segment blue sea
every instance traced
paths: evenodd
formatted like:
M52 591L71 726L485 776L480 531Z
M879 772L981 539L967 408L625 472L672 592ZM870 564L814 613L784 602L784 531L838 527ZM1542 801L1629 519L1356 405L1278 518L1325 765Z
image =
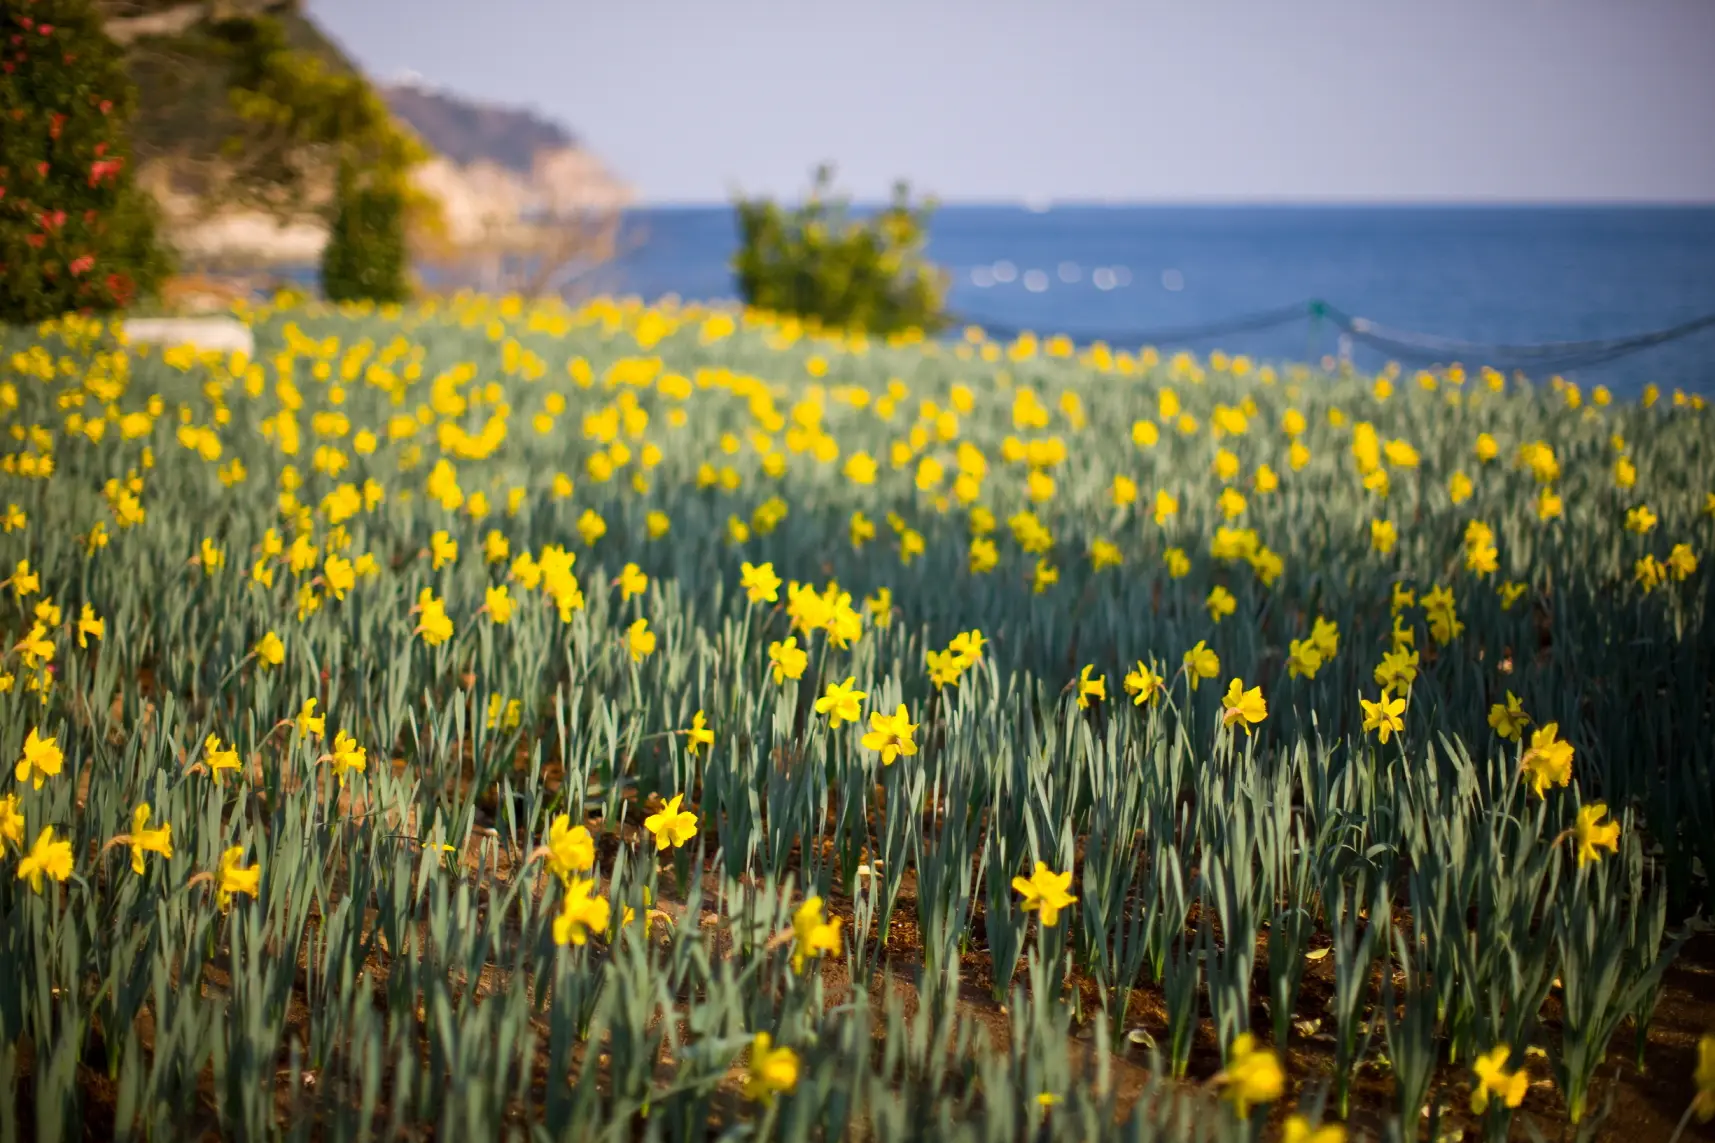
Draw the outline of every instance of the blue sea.
M1410 366L1435 360L1516 366L1541 361L1516 347L1632 337L1715 314L1715 208L1452 206L1339 206L1056 207L947 206L931 217L929 256L952 273L951 307L965 320L995 326L1108 337L1117 343L1228 350L1272 360L1313 360L1346 352L1362 367L1376 367L1392 356ZM724 207L643 209L628 217L627 254L593 280L604 291L697 300L728 299L736 293L729 266L736 241L735 215ZM1706 392L1715 391L1715 323L1697 333L1596 364L1552 371L1630 394L1649 382ZM1287 320L1267 330L1176 337L1175 332L1305 303L1318 298L1413 348L1421 358L1342 335L1334 321Z

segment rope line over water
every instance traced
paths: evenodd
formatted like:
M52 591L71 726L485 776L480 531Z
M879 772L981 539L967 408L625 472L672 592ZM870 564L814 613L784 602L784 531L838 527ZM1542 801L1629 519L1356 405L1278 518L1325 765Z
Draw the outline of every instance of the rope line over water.
M1715 328L1715 312L1662 329L1610 338L1530 344L1480 343L1397 329L1346 312L1319 298L1203 324L1150 330L1058 331L1079 345L1101 342L1111 346L1144 346L1170 347L1285 326L1301 321L1326 322L1336 331L1397 359L1423 363L1463 363L1562 371L1597 365ZM986 321L965 315L956 319L960 326L976 326L992 339L1013 339L1028 331L1047 336L1047 331L1031 331L1022 326Z

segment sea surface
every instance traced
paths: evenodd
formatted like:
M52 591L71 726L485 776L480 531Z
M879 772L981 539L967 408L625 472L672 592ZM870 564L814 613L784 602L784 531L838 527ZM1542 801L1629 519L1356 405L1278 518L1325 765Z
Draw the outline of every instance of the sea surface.
M1358 365L1372 369L1391 357L1413 366L1433 360L1511 366L1533 359L1502 348L1620 338L1664 329L1715 313L1715 208L1458 206L1450 207L1289 206L1103 207L948 206L931 217L929 256L952 274L950 305L962 319L993 326L1106 337L1116 344L1243 352L1268 360L1317 360L1346 351ZM731 298L736 292L729 265L737 241L734 214L724 207L642 209L629 216L626 254L587 283L608 292L699 300ZM1597 364L1556 370L1587 385L1601 383L1628 395L1649 382L1708 393L1715 390L1714 323L1694 334ZM1384 328L1411 349L1387 351L1342 335L1334 321L1297 318L1266 330L1176 336L1176 332L1308 302L1314 298Z

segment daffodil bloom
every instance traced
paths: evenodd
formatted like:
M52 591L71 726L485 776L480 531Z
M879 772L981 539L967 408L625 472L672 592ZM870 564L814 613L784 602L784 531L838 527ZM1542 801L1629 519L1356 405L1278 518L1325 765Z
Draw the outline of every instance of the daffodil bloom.
M769 647L768 653L773 679L777 685L782 685L787 678L795 680L801 677L807 666L808 657L806 651L799 647L795 636L789 636L786 640L772 642Z
M417 629L428 646L437 646L451 639L454 633L453 623L445 610L444 603L435 597L431 589L426 587L420 590L417 607L420 617Z
M1360 705L1363 711L1363 729L1376 731L1379 741L1385 745L1391 734L1403 732L1404 726L1402 715L1406 707L1406 699L1402 697L1393 697L1385 688L1379 698L1373 701L1360 698Z
M32 890L38 894L43 893L44 877L63 882L70 877L73 869L72 847L69 840L55 841L53 827L49 826L43 828L28 852L21 857L16 873L17 880L28 881Z
M888 716L879 711L872 711L870 715L871 730L862 737L861 744L865 749L880 752L884 766L891 765L898 757L915 755L918 751L912 735L918 726L910 723L907 705L900 703L894 716Z
M1245 1032L1235 1037L1230 1049L1227 1064L1219 1076L1223 1098L1232 1104L1236 1115L1241 1119L1246 1119L1252 1105L1271 1102L1280 1098L1285 1091L1285 1072L1277 1054L1258 1045L1253 1033Z
M1403 647L1384 653L1382 662L1374 669L1373 679L1385 691L1400 691L1408 687L1415 681L1419 659L1418 652Z
M1336 623L1319 615L1313 623L1310 638L1320 652L1324 664L1332 661L1337 656L1339 640L1339 629Z
M926 542L921 533L911 528L907 528L900 533L900 562L908 567L912 560L926 551Z
M1134 670L1127 673L1122 684L1126 693L1132 696L1134 705L1141 706L1152 703L1157 700L1164 691L1166 682L1165 678L1154 671L1152 667L1139 660Z
M34 667L40 662L44 663L52 660L55 653L55 647L45 628L38 620L27 633L16 648L24 665L28 667Z
M628 562L622 569L617 584L621 590L622 602L646 592L648 584L648 576L643 573L637 564Z
M1510 581L1501 584L1497 589L1502 610L1507 612L1527 590L1527 584Z
M1224 587L1217 585L1211 589L1206 601L1206 606L1212 619L1218 623L1221 619L1234 613L1237 605L1235 597Z
M751 603L774 602L778 601L778 590L782 582L774 571L772 563L754 565L744 561L741 565L741 586Z
M1447 645L1463 631L1464 625L1457 619L1452 589L1437 586L1425 594L1422 601L1428 622L1431 636L1438 644Z
M1715 1117L1715 1033L1706 1033L1699 1039L1696 1066L1693 1077L1695 1092L1690 1111L1701 1122L1706 1122Z
M1077 704L1080 709L1087 709L1093 702L1106 700L1105 675L1092 677L1093 665L1087 665L1081 669L1076 685L1077 689Z
M1053 873L1044 862L1037 861L1030 877L1014 876L1011 885L1023 898L1021 909L1026 912L1037 911L1043 926L1051 927L1057 923L1059 911L1067 908L1079 899L1068 892L1073 872Z
M1646 595L1663 582L1666 578L1666 568L1658 562L1652 553L1647 553L1634 562L1634 579L1642 588Z
M10 793L0 796L0 855L3 855L6 845L22 849L25 832L25 821L21 808L21 800L17 794Z
M350 560L335 554L329 554L324 562L322 578L332 596L338 601L343 601L346 593L354 587L356 582L356 574L354 566Z
M954 636L947 648L948 652L956 657L962 668L969 668L982 658L987 641L979 629L973 629Z
M144 854L152 852L170 860L173 855L170 823L151 830L148 826L152 811L148 803L141 803L133 810L133 822L129 837L129 845L131 856L131 867L136 874L141 875L145 872Z
M1204 641L1200 640L1195 646L1186 652L1183 658L1183 669L1188 678L1192 691L1196 690L1201 679L1215 678L1220 670L1220 661L1218 655L1206 646Z
M746 1082L742 1091L746 1098L766 1104L771 1104L776 1095L792 1091L798 1082L800 1065L797 1055L788 1047L774 1047L769 1032L758 1032L750 1048Z
M314 697L306 698L293 722L298 734L308 737L319 738L324 734L325 717L315 715L314 711L318 700Z
M569 943L580 946L586 943L591 933L601 933L607 930L611 921L611 907L609 901L596 893L596 883L589 879L575 879L568 882L561 911L553 921L553 934L556 944L563 946Z
M1323 663L1321 653L1312 640L1306 639L1295 639L1290 641L1287 662L1289 677L1313 679Z
M1674 545L1664 564L1674 581L1683 581L1696 571L1698 564L1697 558L1686 543L1679 543Z
M1242 726L1248 734L1252 726L1261 722L1267 717L1267 707L1259 686L1246 690L1241 679L1235 678L1230 681L1229 689L1223 699L1223 724L1230 727L1236 725Z
M336 734L332 750L327 759L333 766L341 789L345 786L348 773L353 770L363 773L366 769L366 750L357 744L354 738L343 729Z
M1532 722L1530 716L1523 711L1521 699L1508 690L1504 703L1492 704L1488 714L1488 724L1504 739L1516 742L1521 741L1524 729Z
M253 652L265 667L277 667L283 663L285 655L284 643L277 634L270 629L254 647Z
M1282 1128L1282 1143L1346 1143L1346 1128L1338 1122L1325 1123L1313 1129L1303 1115L1296 1113L1288 1117Z
M634 663L640 663L656 649L656 635L648 629L648 620L640 617L628 627L625 638L625 646Z
M254 897L259 894L260 865L256 864L247 868L242 865L244 848L241 844L225 849L216 876L216 896L218 907L224 912L229 908L233 895L242 893Z
M1486 1110L1492 1098L1500 1099L1507 1108L1517 1108L1522 1101L1528 1087L1528 1076L1522 1069L1516 1072L1507 1072L1504 1067L1512 1051L1504 1043L1477 1058L1472 1064L1477 1081L1473 1089L1471 1103L1472 1110L1480 1115Z
M1579 868L1600 858L1599 849L1604 847L1617 854L1620 831L1620 825L1616 822L1601 823L1601 819L1607 815L1608 807L1603 803L1598 802L1580 807L1573 831Z
M1391 552L1397 542L1397 527L1390 521L1377 519L1371 521L1371 547L1379 553L1385 555Z
M958 685L966 667L962 659L951 650L939 652L930 650L925 653L926 664L931 681L938 691L948 685Z
M792 923L793 941L792 965L794 972L801 973L808 959L818 957L825 953L839 954L841 948L840 923L838 918L827 919L823 911L823 900L818 896L810 896L794 912Z
M499 625L508 624L517 601L510 596L508 585L500 584L486 587L484 608L492 623Z
M441 529L433 534L430 541L431 566L433 570L439 570L446 564L457 560L459 548L457 541L451 538L447 531Z
M32 728L25 740L21 757L15 767L15 780L21 783L28 781L32 783L33 788L39 790L46 779L60 774L63 762L63 754L55 737L41 738L38 728Z
M211 733L204 741L204 760L211 775L217 783L221 775L225 770L238 771L242 769L236 746L222 748L220 737Z
M513 559L509 567L509 576L517 581L524 590L529 591L535 590L541 583L543 578L543 570L527 550Z
M694 837L698 831L697 818L694 813L681 810L683 794L675 794L660 811L646 818L643 824L646 831L653 836L658 851L681 847Z
M1575 748L1568 742L1557 739L1558 724L1550 722L1532 732L1531 742L1522 759L1521 768L1530 779L1533 791L1539 796L1545 796L1547 787L1551 784L1565 786L1571 781L1571 764Z
M87 648L87 639L92 636L98 640L104 640L106 627L104 619L98 617L91 605L86 602L82 605L81 613L76 626L79 649Z
M1498 566L1498 551L1492 543L1468 546L1465 553L1466 569L1480 576L1496 573Z
M837 729L843 722L857 722L861 717L861 702L868 694L855 689L855 676L848 676L842 683L828 685L822 697L815 701L815 713L828 715L830 729Z
M595 857L594 841L588 829L581 825L571 827L569 814L560 814L552 821L547 846L547 864L551 873L568 884L575 874L587 873L594 867Z
M851 544L854 550L861 550L863 545L874 538L876 534L876 525L863 513L859 511L852 514L849 524L849 534Z
M687 736L687 751L694 756L701 749L712 746L714 742L714 732L706 726L704 711L700 709L695 712L691 728L682 732Z

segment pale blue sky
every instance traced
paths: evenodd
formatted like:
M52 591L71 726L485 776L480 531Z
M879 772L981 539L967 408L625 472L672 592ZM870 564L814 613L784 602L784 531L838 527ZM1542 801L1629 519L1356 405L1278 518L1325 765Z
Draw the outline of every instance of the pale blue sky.
M382 79L413 70L431 84L490 101L532 106L572 128L647 202L725 201L733 190L795 195L818 160L835 160L843 187L876 198L900 175L947 201L1012 200L1027 196L1138 201L1262 200L1715 200L1715 0L846 0L606 0L308 0L308 11L369 71Z

